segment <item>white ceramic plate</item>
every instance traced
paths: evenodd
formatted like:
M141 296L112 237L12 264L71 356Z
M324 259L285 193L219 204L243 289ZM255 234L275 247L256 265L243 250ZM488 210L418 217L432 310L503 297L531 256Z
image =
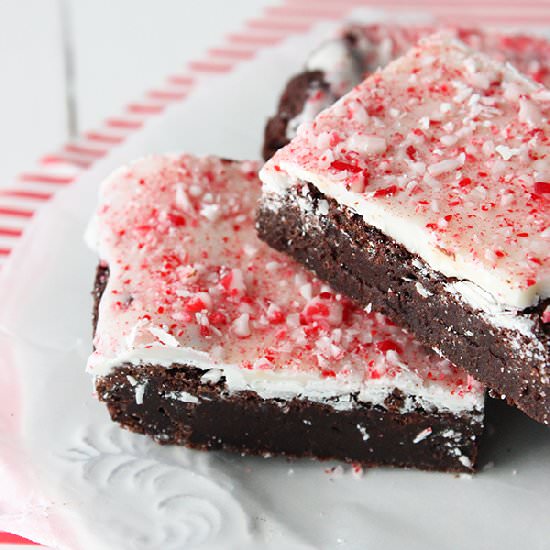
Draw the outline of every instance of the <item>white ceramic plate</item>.
M229 74L209 77L187 100L170 108L86 173L40 213L4 271L0 294L0 527L57 547L72 550L179 549L208 548L363 549L550 548L550 430L499 404L491 407L481 472L474 477L384 469L370 470L359 478L346 466L308 461L251 458L157 446L147 438L129 433L110 422L105 407L93 398L91 381L83 370L91 344L91 288L97 259L83 244L82 235L93 208L99 182L121 163L152 152L183 151L237 158L258 158L264 121L272 111L286 78L299 67L306 51L314 47L332 26L326 24L264 51Z

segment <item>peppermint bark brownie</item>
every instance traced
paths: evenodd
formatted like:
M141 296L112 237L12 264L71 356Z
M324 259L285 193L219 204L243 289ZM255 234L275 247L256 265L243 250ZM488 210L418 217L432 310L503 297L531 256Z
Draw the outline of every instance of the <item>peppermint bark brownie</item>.
M95 350L88 362L88 371L94 376L98 398L106 403L113 419L131 430L149 435L161 443L181 444L202 449L227 449L245 453L340 459L369 466L384 465L455 471L472 471L483 420L484 391L479 382L423 346L381 314L356 307L284 255L273 250L257 238L253 216L261 188L254 163L225 161L214 158L199 159L184 155L146 158L118 171L103 184L98 211L89 236L101 259L95 283Z
M276 114L267 121L264 136L263 154L265 161L293 138L300 123L313 120L315 116L361 82L365 76L386 65L392 60L402 55L420 40L434 33L436 28L427 26L404 26L388 24L361 25L352 24L345 27L332 39L325 42L308 57L303 71L290 79L280 99ZM509 62L533 79L546 85L550 85L550 42L542 37L503 33L472 28L456 28L446 30L473 48L478 49L498 60Z
M373 75L310 123L300 126L297 137L270 160L260 174L264 184L259 221L260 236L273 247L288 252L341 292L364 305L370 304L412 331L420 340L466 370L536 420L547 424L550 418L550 126L550 91L507 66L476 52L448 37L433 37Z

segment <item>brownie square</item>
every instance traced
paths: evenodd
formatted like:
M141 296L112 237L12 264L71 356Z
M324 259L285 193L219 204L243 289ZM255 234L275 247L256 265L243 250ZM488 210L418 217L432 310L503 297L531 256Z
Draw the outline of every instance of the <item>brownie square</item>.
M263 195L259 218L259 235L271 245L290 254L361 305L371 304L413 332L421 341L466 370L535 419L547 424L550 417L549 339L550 303L549 209L549 127L550 91L507 65L475 51L448 35L430 38L366 80L310 122L300 125L297 136L262 168Z
M103 184L98 209L88 237L100 260L94 288L95 349L88 362L88 371L94 377L98 398L106 403L113 420L131 430L151 436L160 443L184 445L202 449L224 449L250 454L337 459L366 466L385 465L448 471L473 471L483 424L484 389L476 380L423 346L382 314L356 306L283 254L277 252L258 239L255 228L255 211L261 188L255 163L175 155L145 158L117 171Z

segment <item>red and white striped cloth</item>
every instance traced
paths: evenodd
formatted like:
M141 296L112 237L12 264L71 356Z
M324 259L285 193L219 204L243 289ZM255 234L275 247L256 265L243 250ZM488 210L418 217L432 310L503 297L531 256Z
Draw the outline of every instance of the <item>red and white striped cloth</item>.
M120 115L108 119L96 129L84 133L76 140L41 158L34 169L23 173L10 186L0 189L0 266L7 262L36 212L50 201L57 191L71 184L86 170L133 134L139 131L148 120L161 114L170 105L184 100L205 75L228 73L241 63L254 57L259 50L274 46L289 36L306 32L318 21L341 19L358 7L382 8L387 14L422 11L433 16L443 23L470 25L513 26L546 28L550 27L550 0L465 0L445 2L441 0L324 0L285 0L279 5L265 8L261 16L247 21L241 30L227 35L221 45L209 49L202 58L190 62L184 72L171 75L159 86L151 89L139 100L129 103ZM12 534L0 533L0 545L11 545L4 548L18 548L31 543Z

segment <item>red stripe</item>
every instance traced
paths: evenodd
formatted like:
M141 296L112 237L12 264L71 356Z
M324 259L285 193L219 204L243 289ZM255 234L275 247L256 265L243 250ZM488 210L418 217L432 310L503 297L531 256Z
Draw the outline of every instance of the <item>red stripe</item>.
M8 196L20 198L26 198L36 200L49 200L53 195L53 193L41 192L30 191L20 190L11 190L0 190L0 196Z
M167 78L168 82L173 84L180 85L191 86L194 82L194 78L186 75L172 75Z
M133 129L137 129L143 127L143 123L142 121L120 118L108 118L105 123L108 126L118 128Z
M91 141L96 141L104 143L113 144L118 144L124 141L125 138L121 136L116 136L105 134L95 131L89 131L84 134L85 138Z
M523 2L519 7L516 0L496 0L479 4L479 0L463 0L460 4L452 5L443 4L438 0L420 0L412 3L408 0L392 0L383 4L385 9L397 9L405 7L408 9L417 8L430 10L440 21L476 24L478 22L501 24L514 24L544 26L550 24L550 10L545 11L546 6L544 2L531 1ZM281 15L285 14L306 17L324 16L331 17L339 17L354 6L380 6L379 2L372 0L317 0L315 8L311 8L310 0L287 0L288 5L279 7L268 8L268 12ZM463 5L468 5L468 10L464 12ZM498 7L501 11L493 9ZM511 8L507 12L505 8Z
M74 181L74 176L65 176L53 175L42 173L24 173L19 175L19 180L26 182L48 183L57 184L68 184Z
M316 0L314 10L317 10L321 4L324 8L333 4L334 8L345 5L375 5L384 7L388 4L397 3L407 4L407 7L413 8L421 6L426 7L442 7L446 4L440 0L418 0L414 1L408 0L400 0L389 2L384 2L383 5L377 0ZM516 8L519 14L524 7L531 7L546 8L548 3L544 0L526 0L520 3L516 0L482 0L462 0L461 3L450 3L447 5L458 7L470 4L481 8L485 7L489 8L494 7L502 8L503 7ZM296 5L307 6L312 5L311 0L286 0L286 4L292 6ZM270 11L278 8L269 8L268 11ZM286 11L283 6L280 9Z
M227 36L227 41L235 43L252 44L256 45L267 46L275 45L280 42L283 38L283 36L275 36L255 35L248 33L242 33L240 34L231 34Z
M247 50L224 48L214 48L207 51L211 56L228 58L233 59L239 60L243 59L250 59L254 57L255 51L251 50Z
M148 92L147 96L153 99L156 99L170 101L179 101L184 99L187 94L183 92L174 92L159 90L153 90Z
M17 228L1 227L0 228L0 236L7 237L20 237L23 233L22 229Z
M266 8L266 13L276 16L284 15L282 16L304 17L314 19L326 18L328 19L337 18L341 16L343 10L341 6L328 7L324 8L316 6L305 7L288 5L289 6L275 6Z
M18 217L30 218L34 215L34 211L26 209L22 209L14 207L4 207L0 206L0 215Z
M269 19L256 19L254 20L250 20L246 23L250 28L257 29L262 29L293 32L305 32L312 26L308 23L289 21L280 21Z
M10 248L4 248L0 247L0 257L3 256L7 256L11 254L12 249Z
M0 544L20 544L35 545L36 543L13 534L7 533L0 533Z
M132 113L149 115L162 113L161 112L166 108L162 105L157 105L138 103L132 103L127 106L127 110Z
M69 156L69 154L57 153L59 154L51 154L40 159L42 163L49 164L56 164L56 163L75 166L79 168L89 168L93 163L93 161L89 159L79 159Z
M221 63L206 61L193 61L189 63L190 69L197 72L225 73L231 71L233 64L227 63Z
M341 12L354 6L373 6L386 8L396 6L405 6L409 9L422 8L426 9L449 8L457 8L458 12L462 6L467 5L472 8L486 9L497 8L517 8L516 14L521 14L525 8L537 8L544 9L548 6L545 2L533 0L524 2L518 4L517 0L497 0L489 1L485 0L481 3L477 0L463 0L459 3L446 5L439 0L416 0L414 3L409 0L393 0L389 2L385 2L381 5L379 1L375 0L316 0L315 4L315 8L311 9L311 0L287 0L288 10L291 14L295 5L304 6L301 12L305 15L319 10L319 4L322 5L321 9L339 10ZM281 13L287 13L287 7L281 7Z
M456 14L445 11L438 15L438 19L449 22L458 21L462 23L467 22L474 24L477 22L483 22L489 24L527 25L546 26L550 23L550 13L545 16L535 13L531 14L525 13L512 13L508 14L488 13L483 13L475 12L469 14L465 14L458 11Z
M65 151L72 153L80 154L97 158L100 158L106 155L110 151L107 149L97 149L85 146L74 144L69 144L64 147Z

